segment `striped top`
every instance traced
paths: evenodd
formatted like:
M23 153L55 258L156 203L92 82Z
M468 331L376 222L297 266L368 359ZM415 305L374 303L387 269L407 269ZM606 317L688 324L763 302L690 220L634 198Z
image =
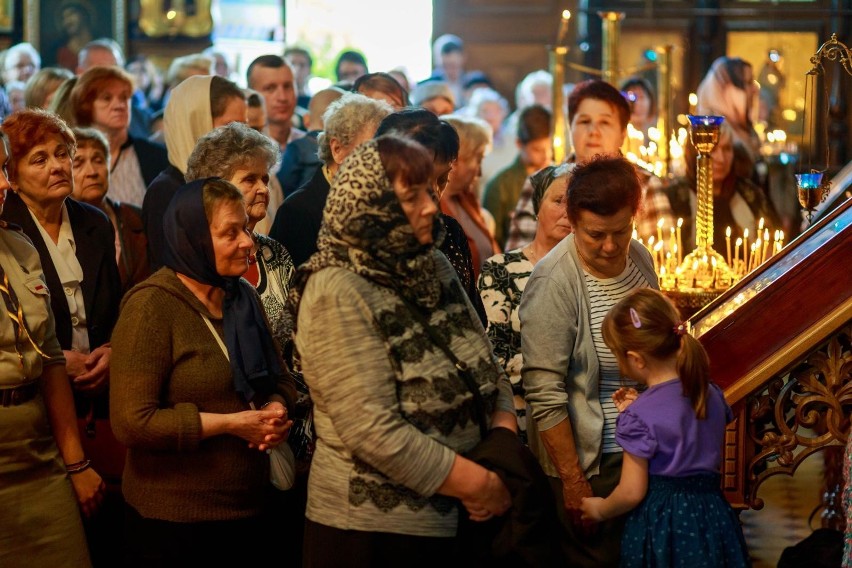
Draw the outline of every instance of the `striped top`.
M604 317L611 308L634 289L649 287L649 284L633 261L628 257L626 267L620 275L612 278L597 278L584 269L583 273L588 291L590 304L590 322L593 339L599 362L600 373L599 390L599 398L604 414L604 422L602 442L602 453L614 453L623 451L615 440L616 420L619 412L612 400L612 394L622 386L631 386L636 387L637 383L622 379L617 359L604 342L601 329Z

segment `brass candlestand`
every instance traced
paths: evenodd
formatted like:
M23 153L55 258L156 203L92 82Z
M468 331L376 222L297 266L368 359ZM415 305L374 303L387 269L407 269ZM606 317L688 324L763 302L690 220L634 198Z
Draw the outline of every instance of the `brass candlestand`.
M568 142L568 128L565 113L563 87L565 80L565 62L568 51L568 47L564 45L571 15L570 10L563 10L555 46L549 48L549 66L552 77L552 106L553 110L552 121L552 136L553 162L560 165L566 158Z
M722 256L713 249L714 232L713 213L713 177L711 153L718 143L720 127L724 119L719 116L689 116L691 128L690 135L693 144L698 152L697 171L696 248L685 257L674 273L660 275L660 285L662 290L675 301L683 316L687 317L721 294L735 282L737 276Z

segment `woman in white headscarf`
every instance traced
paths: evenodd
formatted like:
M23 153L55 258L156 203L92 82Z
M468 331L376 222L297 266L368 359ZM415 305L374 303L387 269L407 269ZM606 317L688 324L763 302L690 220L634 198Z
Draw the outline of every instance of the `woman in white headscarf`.
M170 165L157 176L147 189L142 208L143 222L148 239L148 253L152 271L158 270L163 264L161 254L165 247L165 239L163 231L163 220L165 212L178 188L186 183L184 176L187 169L187 161L198 139L215 128L233 122L247 122L247 109L244 91L232 82L219 76L190 76L172 91L164 115L165 140Z
M755 82L751 64L740 58L720 57L715 61L697 89L697 113L703 115L715 115L725 117L727 124L733 129L735 141L739 140L747 149L753 162L759 159L760 142L754 129L752 120L757 108L754 103L759 89Z

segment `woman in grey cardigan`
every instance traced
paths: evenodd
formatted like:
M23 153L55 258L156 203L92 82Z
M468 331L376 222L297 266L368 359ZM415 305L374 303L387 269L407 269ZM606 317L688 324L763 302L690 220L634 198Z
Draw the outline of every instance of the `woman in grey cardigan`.
M511 503L507 489L495 474L461 456L481 439L474 397L440 343L444 343L466 365L484 404L489 426L516 429L510 384L492 353L487 337L448 260L434 248L433 236L442 232L429 184L432 171L431 158L419 144L389 134L363 144L347 158L335 178L324 213L317 251L298 271L290 294L297 314L295 342L315 406L315 423L318 439L309 481L304 559L307 566L383 566L390 565L433 566L452 561L459 510L452 498L459 498L473 520L485 520L505 512Z
M613 439L617 412L611 396L623 384L616 359L603 342L600 326L606 311L634 288L657 287L653 261L647 250L631 237L643 190L632 165L622 158L600 158L575 167L567 184L567 209L574 231L537 264L527 284L520 305L521 336L523 360L522 379L532 419L528 425L530 445L551 481L563 525L562 545L567 558L576 566L617 566L623 519L616 519L595 527L581 522L579 509L582 497L607 496L618 483L621 470L621 449Z

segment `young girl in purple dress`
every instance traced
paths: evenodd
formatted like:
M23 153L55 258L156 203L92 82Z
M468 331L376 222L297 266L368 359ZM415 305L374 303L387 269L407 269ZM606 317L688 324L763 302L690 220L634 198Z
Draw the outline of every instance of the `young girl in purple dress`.
M732 413L719 388L709 380L709 360L701 344L688 333L675 307L659 292L649 289L638 289L615 305L603 320L602 330L604 341L617 357L622 375L646 385L647 389L639 396L634 389L621 389L612 396L620 412L615 437L625 452L620 483L607 498L583 498L582 509L584 518L600 521L631 512L622 537L621 566L710 567L744 567L750 564L738 519L720 490L721 451L726 423L732 419Z

